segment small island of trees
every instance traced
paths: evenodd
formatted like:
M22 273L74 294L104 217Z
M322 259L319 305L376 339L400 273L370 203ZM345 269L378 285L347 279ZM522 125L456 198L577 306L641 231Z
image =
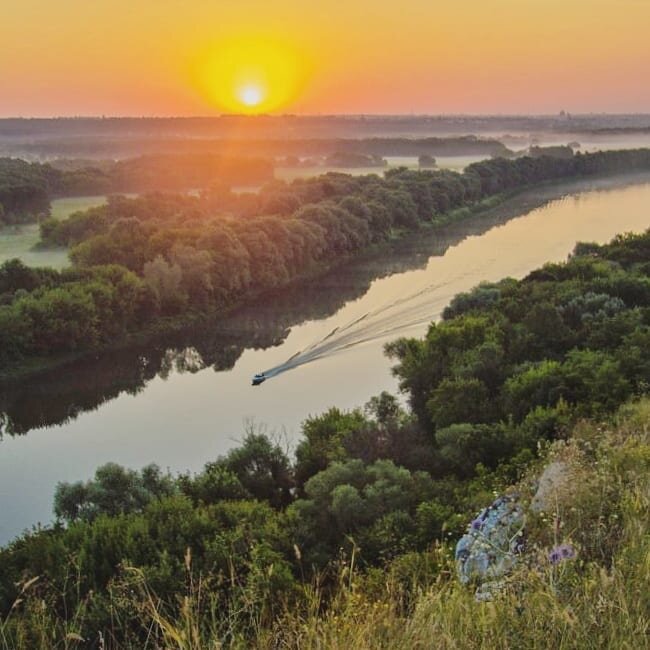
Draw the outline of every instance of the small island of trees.
M421 169L425 169L434 168L436 165L436 159L431 155L427 154L423 154L418 157L418 164Z

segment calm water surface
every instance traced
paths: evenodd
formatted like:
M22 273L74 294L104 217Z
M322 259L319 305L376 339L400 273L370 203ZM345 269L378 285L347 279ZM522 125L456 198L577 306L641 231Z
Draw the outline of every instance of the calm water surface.
M184 340L171 346L165 342L146 350L126 351L68 367L26 385L3 390L0 407L5 433L0 442L0 544L38 522L50 522L53 489L58 481L87 479L99 464L112 461L136 468L153 461L172 471L196 470L237 443L249 422L283 434L290 443L299 437L301 421L334 405L344 408L357 407L382 390L397 390L382 348L385 343L401 335L421 336L457 292L468 290L482 281L495 281L507 276L519 278L546 262L564 260L578 240L605 242L618 232L644 230L650 226L650 180L637 178L633 185L620 186L621 181L565 185L567 196L530 209L558 192L557 188L533 191L500 208L440 234L408 239L379 254L371 255L310 285L242 310L210 332L188 334ZM298 352L309 349L318 353L297 358L307 362L272 378L257 389L249 385L253 373L280 365Z

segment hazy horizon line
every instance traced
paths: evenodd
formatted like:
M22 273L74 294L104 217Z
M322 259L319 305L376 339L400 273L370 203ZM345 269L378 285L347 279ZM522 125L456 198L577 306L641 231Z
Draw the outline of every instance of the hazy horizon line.
M198 114L143 115L131 114L110 115L102 114L54 115L43 116L33 115L12 115L0 116L0 120L102 120L135 119L210 119L237 118L254 119L305 118L512 118L527 117L531 118L572 117L588 117L592 116L607 117L650 117L650 109L646 112L616 112L598 111L582 112L560 111L552 113L525 113L491 112L483 113L461 112L439 113L414 112L404 113L331 113L263 113L255 115L243 113L222 113L214 115Z

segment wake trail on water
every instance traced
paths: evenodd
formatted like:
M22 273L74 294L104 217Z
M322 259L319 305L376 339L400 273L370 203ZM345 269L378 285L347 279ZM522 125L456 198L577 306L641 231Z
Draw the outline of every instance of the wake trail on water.
M344 325L334 327L330 332L302 350L298 351L281 364L264 371L264 375L268 379L298 367L351 349L355 347L392 336L405 333L409 330L427 323L438 317L457 290L450 290L453 281L439 282L430 284L408 295L397 298L357 317ZM472 274L470 271L454 278L453 284Z

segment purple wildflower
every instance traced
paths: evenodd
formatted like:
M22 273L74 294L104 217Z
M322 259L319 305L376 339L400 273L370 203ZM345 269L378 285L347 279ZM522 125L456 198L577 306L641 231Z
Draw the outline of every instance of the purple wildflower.
M569 544L561 544L558 549L560 553L563 560L569 560L574 558L576 554L574 548Z
M548 558L552 564L557 564L563 561L568 560L574 559L576 554L575 550L572 545L568 544L563 544L554 547L550 552Z

